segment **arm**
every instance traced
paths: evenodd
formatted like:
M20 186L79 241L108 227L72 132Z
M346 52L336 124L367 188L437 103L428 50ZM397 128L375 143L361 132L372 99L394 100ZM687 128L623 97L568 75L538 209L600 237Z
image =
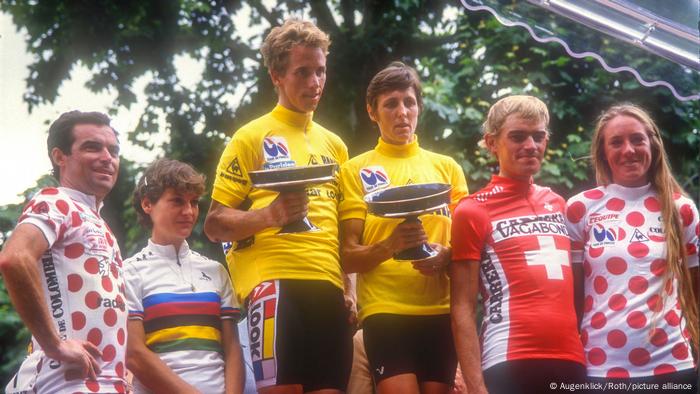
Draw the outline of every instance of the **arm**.
M389 237L379 242L369 245L363 245L361 241L364 228L364 220L358 219L349 219L341 222L340 229L340 247L341 261L344 271L350 273L356 272L360 273L370 271L381 263L393 257L395 253L408 248L417 246L428 240L421 223L400 223Z
M435 243L429 245L439 253L431 258L419 261L412 262L413 268L417 270L422 274L428 276L433 276L442 272L442 270L451 262L451 248Z
M348 323L355 327L358 325L357 312L356 275L355 273L349 274L343 272L344 289L344 293L345 307L348 309L349 313Z
M190 385L168 367L156 354L146 347L145 342L145 333L142 320L128 320L127 325L127 354L126 361L127 367L139 380L142 384L155 393L199 393L196 389Z
M583 264L572 264L572 268L574 287L574 305L576 313L579 329L581 324L583 314L584 292Z
M237 327L233 319L222 319L222 344L224 352L225 370L225 392L228 394L234 393L238 394L243 392L245 384L245 369L242 351L239 340Z
M450 266L451 290L451 311L452 329L459 363L465 383L469 393L487 393L482 372L479 340L477 335L476 320L476 309L478 288L479 262L470 260L453 262Z
M47 306L41 281L41 274L37 266L43 254L49 246L42 232L35 226L31 224L21 224L15 229L0 255L0 270L4 278L6 287L12 303L22 320L49 358L75 365L69 368L77 373L71 377L83 379L87 377L94 380L100 372L99 363L95 360L101 357L101 353L92 343L85 341L70 339L61 340L55 328Z
M304 191L282 193L267 207L255 210L245 211L223 205L213 199L205 221L204 230L209 239L214 242L229 241L238 241L249 237L269 227L281 227L293 221L301 219L308 214L308 198Z

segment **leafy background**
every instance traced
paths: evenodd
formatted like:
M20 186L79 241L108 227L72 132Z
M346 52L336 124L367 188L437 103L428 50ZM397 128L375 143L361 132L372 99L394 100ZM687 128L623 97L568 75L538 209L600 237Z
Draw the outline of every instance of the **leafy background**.
M483 186L498 166L478 145L480 125L490 105L503 95L523 93L538 96L550 105L552 138L538 182L551 187L565 197L595 185L588 161L589 142L596 116L613 102L630 101L647 108L661 127L676 175L697 202L699 193L697 162L700 124L700 104L679 102L664 88L642 88L630 74L608 74L593 59L571 60L557 44L542 45L533 41L524 29L503 27L487 13L468 13L455 2L418 0L369 1L351 0L315 1L286 0L274 3L266 1L122 0L57 0L53 1L5 0L0 3L0 11L10 14L15 25L27 32L27 49L34 57L23 98L30 109L56 100L59 87L77 64L88 67L93 75L86 86L96 92L115 90L118 94L110 113L133 107L139 95L145 95L147 103L135 130L122 130L122 138L149 149L155 148L152 137L164 123L170 139L162 146L165 156L188 162L209 176L209 191L220 153L234 130L271 109L277 98L262 63L258 49L263 36L289 16L307 15L332 37L326 89L315 119L341 136L353 155L373 148L378 134L365 112L364 93L371 76L391 61L399 59L418 68L424 84L425 107L417 129L424 147L453 156L464 169L472 192ZM122 158L118 183L105 202L104 214L117 236L124 256L129 256L144 245L147 235L137 224L130 196L143 165ZM24 353L29 336L13 309L0 281L0 379L4 384L13 374ZM174 58L185 55L205 65L197 86L189 88L179 80ZM202 234L203 213L190 242L194 248L215 259L221 259L220 246L210 243ZM13 228L22 204L0 206L0 245ZM40 187L53 182L46 175L24 194L27 199ZM133 90L134 82L144 75L150 80L143 92ZM205 213L210 201L205 197L200 210ZM232 15L248 13L243 23ZM694 74L688 82L700 84Z

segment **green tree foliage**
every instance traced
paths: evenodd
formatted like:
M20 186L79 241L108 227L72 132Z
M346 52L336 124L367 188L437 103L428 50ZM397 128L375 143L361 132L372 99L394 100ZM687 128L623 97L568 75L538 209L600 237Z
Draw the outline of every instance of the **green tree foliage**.
M698 173L697 155L700 106L678 102L664 88L644 89L630 75L606 73L595 60L571 60L557 44L544 45L534 42L523 29L503 27L487 13L470 13L455 7L455 2L418 0L365 1L353 0L311 1L285 0L270 8L259 0L169 1L91 0L40 2L29 0L3 0L0 9L12 15L14 23L28 33L27 50L34 55L24 97L29 108L53 102L62 83L76 65L85 65L93 74L87 85L93 92L110 91L118 93L112 110L131 107L141 93L134 90L135 81L142 76L149 80L145 89L146 107L135 130L128 131L127 138L138 145L153 149L150 137L165 122L170 138L163 148L166 156L191 163L212 181L219 156L232 131L269 110L277 98L258 51L263 36L289 16L309 15L332 39L326 88L315 120L341 135L354 155L374 146L378 134L366 114L364 96L369 79L392 60L400 60L416 66L423 78L426 100L418 131L423 146L455 157L467 172L472 192L485 184L497 163L477 146L480 127L489 106L506 93L528 93L542 98L550 106L552 138L539 182L551 186L566 196L594 184L586 159L594 118L606 107L618 101L634 101L650 109L664 132L674 167L683 183ZM119 182L107 200L105 213L126 257L142 246L147 235L137 225L129 197L140 168L123 159ZM193 88L179 79L175 59L187 55L204 66L201 77ZM220 248L203 237L200 226L209 201L202 201L200 220L191 241L193 247L221 261ZM697 181L688 187L698 196ZM13 219L0 215L0 223ZM8 305L3 297L0 307Z

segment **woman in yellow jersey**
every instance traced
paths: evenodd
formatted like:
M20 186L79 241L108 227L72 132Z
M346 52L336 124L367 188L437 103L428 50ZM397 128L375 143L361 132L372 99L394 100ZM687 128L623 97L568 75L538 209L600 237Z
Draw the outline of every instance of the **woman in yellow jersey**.
M358 303L366 350L378 393L447 393L454 380L456 361L449 319L449 282L445 268L450 259L449 241L452 209L460 199L468 194L465 177L461 168L453 159L420 148L415 131L422 104L420 81L415 70L399 62L394 62L374 76L367 89L366 103L369 116L378 126L380 134L377 147L346 162L341 168L340 182L344 197L339 206L341 237L341 261L345 272L358 272ZM402 219L389 219L368 215L363 198L367 193L387 187L422 183L446 183L452 185L450 209L422 216L422 224L401 223ZM418 262L395 261L392 257L395 253L428 241L438 252L435 257Z

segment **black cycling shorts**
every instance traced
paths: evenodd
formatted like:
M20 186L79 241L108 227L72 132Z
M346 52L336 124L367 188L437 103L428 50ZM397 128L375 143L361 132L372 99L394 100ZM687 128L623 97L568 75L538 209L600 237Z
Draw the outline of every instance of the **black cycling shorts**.
M262 282L254 288L246 301L248 317L248 328L251 356L257 389L270 386L300 384L305 392L323 389L336 389L345 391L351 370L353 351L352 330L348 321L349 313L344 303L343 291L329 282L317 280L275 280Z
M397 375L410 373L415 375L419 383L426 382L435 382L444 383L451 386L454 382L457 360L452 334L449 314L421 316L386 314L375 314L366 318L363 323L364 342L369 363L376 385L382 380Z

